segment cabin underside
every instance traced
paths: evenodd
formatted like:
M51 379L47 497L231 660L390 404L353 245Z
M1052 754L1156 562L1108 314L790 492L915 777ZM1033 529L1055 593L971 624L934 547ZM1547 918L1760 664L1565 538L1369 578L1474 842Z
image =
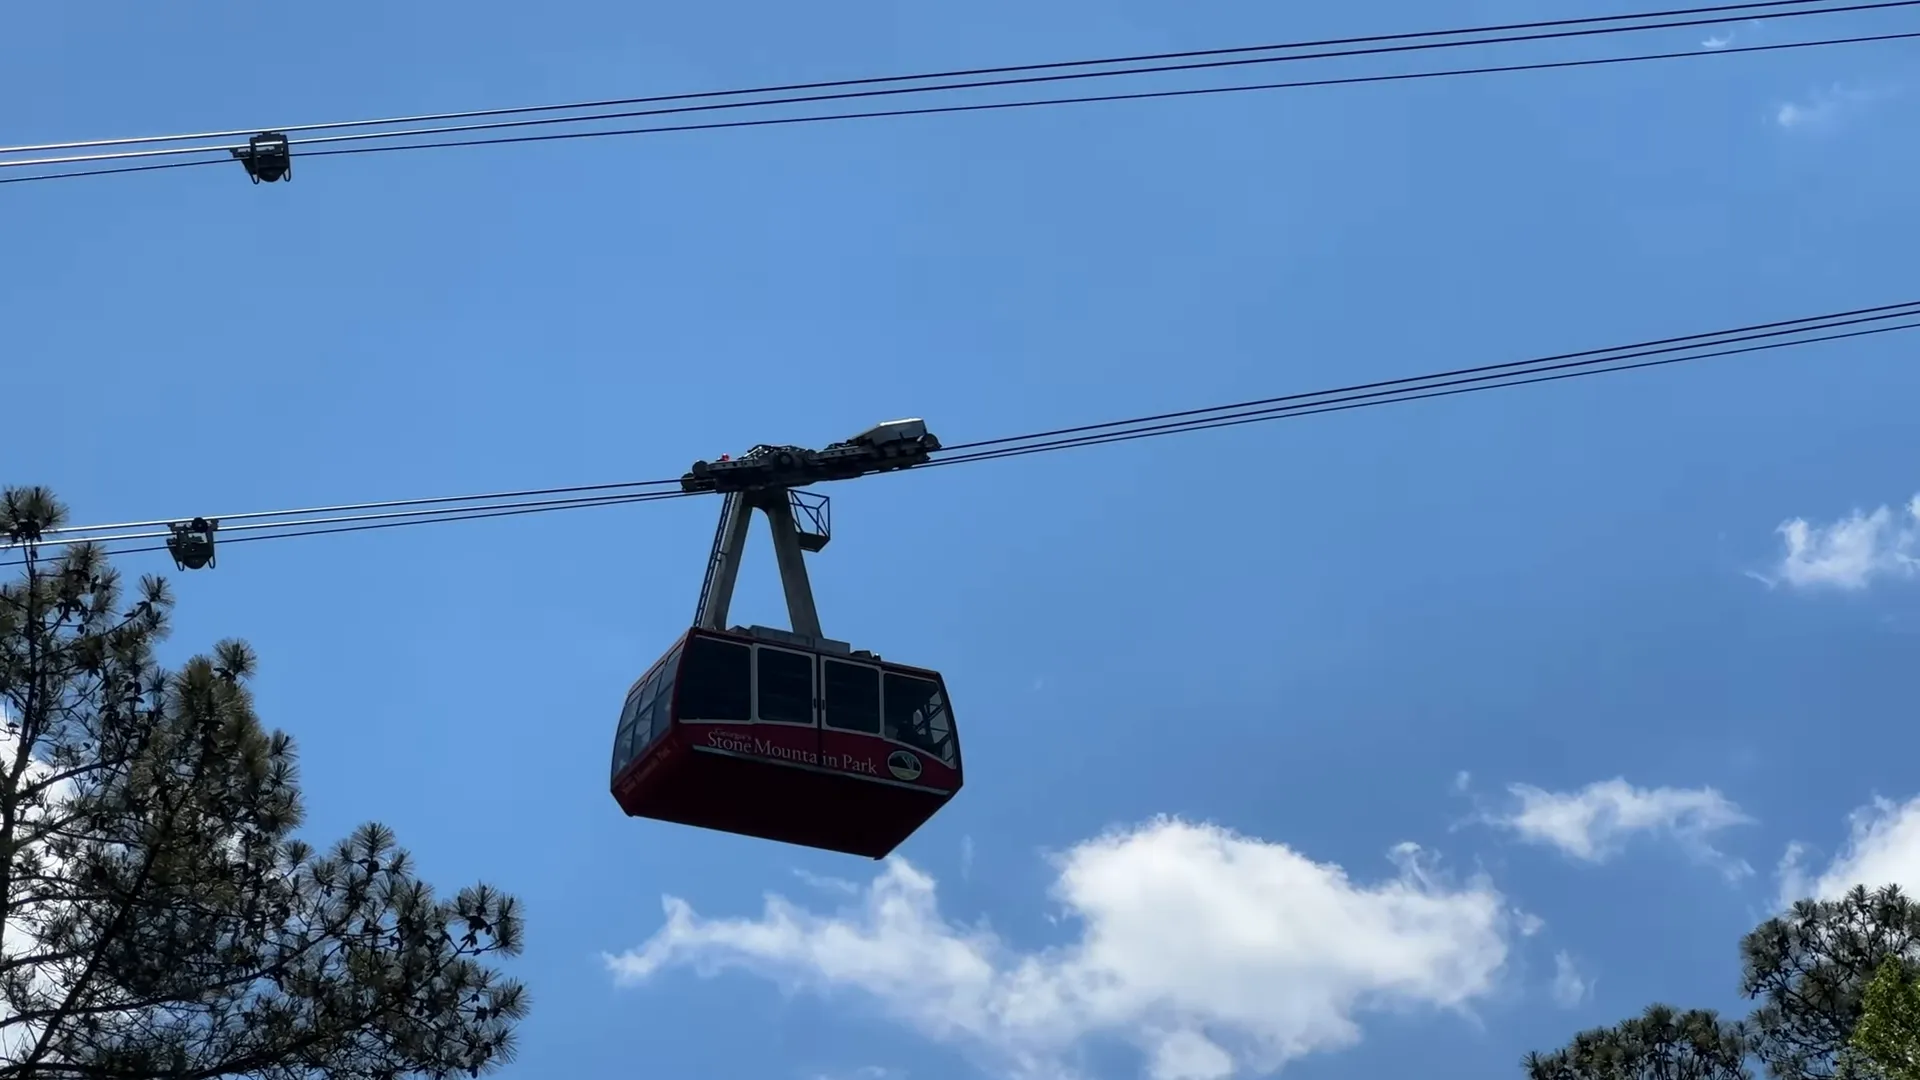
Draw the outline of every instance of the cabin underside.
M877 859L890 854L951 799L952 794L914 788L767 759L743 757L683 744L655 748L659 759L642 766L639 779L626 783L616 795L629 815Z

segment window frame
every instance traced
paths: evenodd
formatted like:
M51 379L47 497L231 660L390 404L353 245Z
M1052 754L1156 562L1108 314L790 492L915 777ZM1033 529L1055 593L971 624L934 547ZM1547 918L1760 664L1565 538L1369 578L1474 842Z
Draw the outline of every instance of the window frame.
M880 738L886 742L918 753L949 768L960 770L961 760L957 726L943 679L924 673L883 667ZM948 726L947 753L942 754L933 749L889 735L887 720L887 682L889 677L897 677L931 685L941 700L941 711L946 714Z
M656 697L659 683L658 667L643 678L636 700L638 704L634 713L636 721L641 714L650 708Z
M611 773L617 777L631 761L631 754L622 757L622 746L631 747L632 735L636 722L638 692L639 688L635 687L627 696L621 713L616 725L616 732L611 755Z
M746 725L752 723L756 701L757 667L752 651L754 647L752 643L729 637L703 634L689 638L686 643L686 651L676 663L676 694L680 688L677 676L686 666L694 647L711 645L743 650L747 652L747 663L748 689L746 701L746 716L738 718L720 718L683 715L677 719L681 723L725 725Z
M880 665L847 658L821 655L819 659L816 697L821 731L861 737L880 737L885 729L884 691L885 671ZM834 707L833 698L828 688L827 671L829 665L838 665L870 673L873 678L873 726L872 730L839 726L831 723Z
M654 691L651 699L642 711L645 715L648 733L646 741L635 753L641 753L670 731L672 724L672 706L677 692L680 646L676 645L662 661L653 674ZM640 712L636 712L636 731L638 731ZM664 713L666 720L665 726L660 722Z
M662 709L668 710L670 728L671 707L677 687L680 663L686 642L684 638L675 643L663 657L630 687L617 725L612 756L612 775L616 779L647 753L666 731L657 724Z
M751 712L753 723L792 728L819 728L821 720L821 675L818 655L804 650L755 642L753 646ZM809 676L808 719L804 721L765 718L761 706L761 654L771 652L806 660Z
M636 755L634 743L639 721L640 702L644 697L649 685L645 680L629 696L616 732L613 771L616 776L629 766Z

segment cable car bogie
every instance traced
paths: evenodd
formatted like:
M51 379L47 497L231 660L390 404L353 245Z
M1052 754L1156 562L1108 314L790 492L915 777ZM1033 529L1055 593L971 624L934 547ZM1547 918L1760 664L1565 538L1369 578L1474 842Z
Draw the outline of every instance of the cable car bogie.
M166 547L179 569L183 571L214 567L216 563L216 535L219 520L196 517L188 522L177 522L170 524Z
M269 131L251 137L247 147L230 149L230 154L242 164L254 184L291 180L292 166L290 141L284 133Z
M818 482L847 479L924 464L941 446L937 437L927 430L924 420L906 419L886 422L817 451L799 446L759 444L737 459L724 457L716 461L696 461L682 479L682 490L688 492L726 492L799 487Z

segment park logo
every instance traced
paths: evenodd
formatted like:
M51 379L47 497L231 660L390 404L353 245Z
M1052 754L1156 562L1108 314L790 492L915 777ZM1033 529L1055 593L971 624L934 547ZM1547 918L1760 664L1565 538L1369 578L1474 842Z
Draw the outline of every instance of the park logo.
M917 756L907 750L896 750L888 758L887 765L893 776L903 781L912 781L918 779L923 771L921 763Z

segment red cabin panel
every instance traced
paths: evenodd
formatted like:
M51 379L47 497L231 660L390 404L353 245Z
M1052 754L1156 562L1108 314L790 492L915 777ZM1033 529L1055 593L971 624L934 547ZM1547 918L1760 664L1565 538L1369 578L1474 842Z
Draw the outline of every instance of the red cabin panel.
M627 814L874 858L885 857L951 799L963 783L958 741L941 677L936 672L737 634L691 630L631 691L615 738L613 794Z

